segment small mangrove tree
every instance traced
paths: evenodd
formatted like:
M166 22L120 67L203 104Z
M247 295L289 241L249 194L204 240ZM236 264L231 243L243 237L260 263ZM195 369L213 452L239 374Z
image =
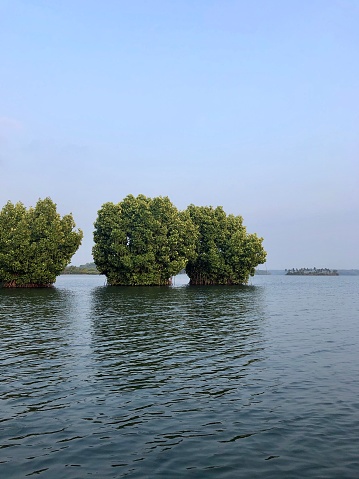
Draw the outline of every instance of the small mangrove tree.
M0 212L0 282L3 287L46 287L51 285L56 281L56 277L63 271L81 244L83 234L81 230L74 231L75 224L71 213L61 217L57 212L55 203L49 198L39 199L35 207L26 208L21 202L14 204L9 201Z

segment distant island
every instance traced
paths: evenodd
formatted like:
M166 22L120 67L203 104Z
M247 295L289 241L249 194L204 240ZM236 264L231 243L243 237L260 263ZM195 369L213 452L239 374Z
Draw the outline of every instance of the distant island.
M85 274L98 275L99 273L96 267L95 263L88 263L79 266L75 266L71 265L67 266L61 274Z
M271 272L266 270L258 269L255 270L255 275L271 275Z
M292 275L311 276L338 276L339 274L337 270L331 270L327 268L319 268L321 269L313 268L304 268L296 269L292 268L294 269L285 270L287 276L288 275Z

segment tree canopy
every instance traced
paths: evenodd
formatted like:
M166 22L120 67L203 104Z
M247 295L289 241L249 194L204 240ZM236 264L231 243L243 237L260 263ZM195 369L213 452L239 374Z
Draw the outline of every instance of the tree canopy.
M81 230L74 231L75 225L72 215L68 214L61 217L57 212L55 203L48 197L43 200L39 199L35 207L27 209L21 202L14 204L9 201L0 212L0 282L7 287L25 287L48 286L56 282L56 277L62 272L81 243L83 234Z
M105 203L98 212L98 216L95 222L93 257L99 272L106 275L108 283L112 285L165 285L170 284L171 278L181 270L194 255L197 230L189 217L188 212L180 212L171 202L168 197L161 197L149 198L143 195L136 196L129 195L117 204Z
M259 238L256 234L248 234L243 224L242 216L226 215L222 207L202 207L191 205L186 209L193 222L197 227L199 233L196 245L196 256L187 263L186 272L190 279L190 284L244 284L248 282L250 276L254 275L256 266L265 262L266 254L262 245L263 238Z

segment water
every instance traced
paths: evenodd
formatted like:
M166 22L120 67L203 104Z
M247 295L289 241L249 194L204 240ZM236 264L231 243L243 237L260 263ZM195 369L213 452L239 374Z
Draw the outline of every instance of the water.
M51 290L0 290L0 476L8 479L32 476L55 479L114 478L359 478L359 277L314 277L256 276L248 287L187 287L183 277L177 277L175 286L170 288L105 288L103 276L62 276Z

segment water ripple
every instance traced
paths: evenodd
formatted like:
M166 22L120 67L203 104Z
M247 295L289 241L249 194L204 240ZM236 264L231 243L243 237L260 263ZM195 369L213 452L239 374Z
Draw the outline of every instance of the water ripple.
M0 290L0 465L6 479L35 475L45 478L81 479L89 476L105 478L204 478L300 478L305 477L354 478L358 470L359 405L358 360L358 278L322 278L256 277L250 287L189 287L181 285L171 288L105 288L100 277L62 277L54 290L20 291Z

